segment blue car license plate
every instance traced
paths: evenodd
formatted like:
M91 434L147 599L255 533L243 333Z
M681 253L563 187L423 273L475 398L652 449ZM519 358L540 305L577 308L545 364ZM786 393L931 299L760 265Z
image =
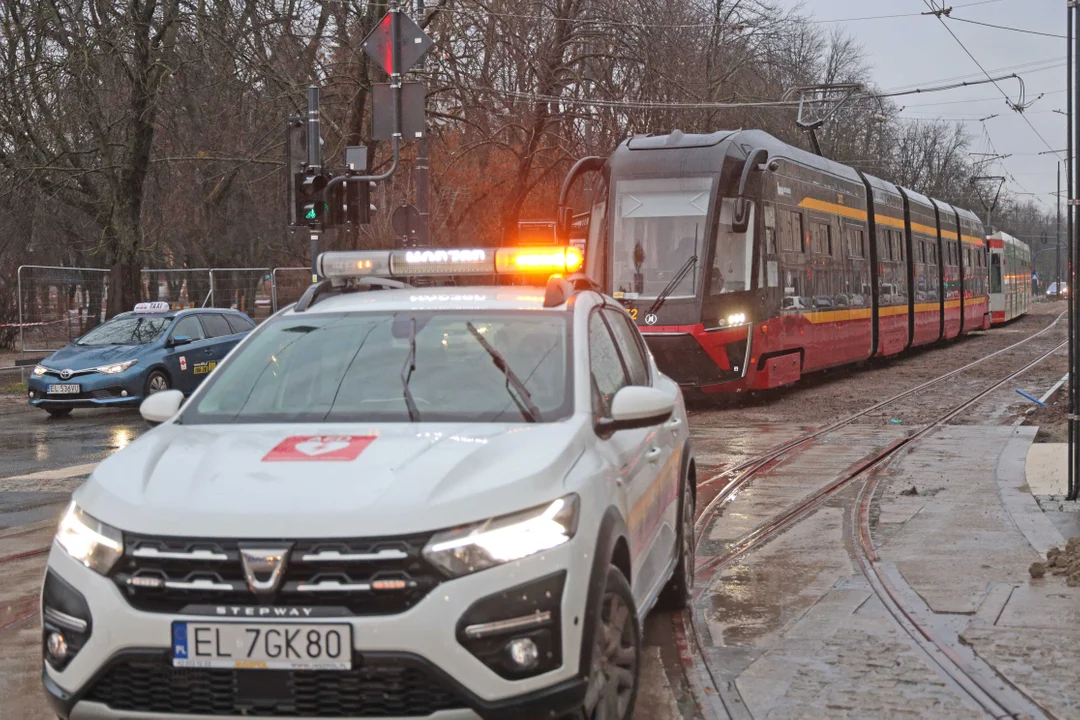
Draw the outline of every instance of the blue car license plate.
M81 385L77 384L51 384L47 386L47 394L79 394L81 391Z

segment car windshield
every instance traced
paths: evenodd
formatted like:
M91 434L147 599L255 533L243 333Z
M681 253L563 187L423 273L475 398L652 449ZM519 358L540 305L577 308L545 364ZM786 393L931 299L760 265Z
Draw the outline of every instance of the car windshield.
M670 292L669 299L695 297L704 273L704 254L707 216L712 182L708 177L679 178L627 180L617 181L613 233L613 270L614 290L618 297L635 298L652 298L658 296L688 264L687 273Z
M143 345L153 342L163 334L171 322L171 318L157 317L137 317L127 316L112 319L90 331L75 342L80 346L123 345Z
M290 315L263 325L240 350L208 379L204 393L182 414L182 423L355 422L410 422L410 409L420 422L497 422L552 421L564 419L572 413L569 328L569 315L517 311L459 312L403 311L399 312ZM503 373L478 337L483 338L522 382L529 396L525 399Z

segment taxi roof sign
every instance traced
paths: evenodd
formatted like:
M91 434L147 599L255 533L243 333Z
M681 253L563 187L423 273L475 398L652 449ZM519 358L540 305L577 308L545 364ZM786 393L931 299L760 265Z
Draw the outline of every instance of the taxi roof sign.
M162 301L155 301L153 302L143 302L137 303L134 307L134 312L139 313L157 313L168 312L171 308L168 302Z
M354 278L375 276L400 277L434 275L574 273L583 269L584 259L581 249L574 247L548 245L539 247L482 248L431 248L385 251L344 251L323 253L318 259L318 270L322 276L332 279Z

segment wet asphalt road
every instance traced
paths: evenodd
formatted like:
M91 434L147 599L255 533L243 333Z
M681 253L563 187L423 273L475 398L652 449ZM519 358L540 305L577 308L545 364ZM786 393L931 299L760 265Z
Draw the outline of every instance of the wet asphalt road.
M28 492L11 480L24 475L99 462L126 445L148 428L136 410L77 410L65 418L52 418L44 412L33 409L25 409L8 405L0 416L0 529L36 522L57 515L69 498L69 487L57 492L44 491Z

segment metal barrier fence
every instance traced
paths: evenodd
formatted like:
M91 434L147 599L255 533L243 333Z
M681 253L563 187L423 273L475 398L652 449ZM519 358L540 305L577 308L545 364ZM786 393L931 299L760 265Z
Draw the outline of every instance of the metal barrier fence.
M20 352L48 352L62 347L81 335L94 324L104 319L108 293L108 270L99 268L84 268L23 265L17 269L17 296L18 339Z
M146 301L165 301L176 307L192 308L206 306L210 300L213 286L211 270L207 268L176 269L172 268L153 268L141 270L141 300Z
M207 307L229 308L243 312L257 322L265 319L272 313L272 274L270 268L215 268L210 270L210 292Z
M288 267L284 268L274 268L271 274L272 306L272 311L276 312L282 307L298 301L302 294L311 284L311 269L307 267Z
M97 312L96 322L104 321L109 287L107 269L25 265L17 271L18 348L21 353L50 352L64 346L90 329L90 318ZM246 313L256 322L260 322L279 309L296 301L311 282L310 269L305 267L277 268L151 268L141 270L140 300L145 301L167 301L174 307L207 307L230 308Z

